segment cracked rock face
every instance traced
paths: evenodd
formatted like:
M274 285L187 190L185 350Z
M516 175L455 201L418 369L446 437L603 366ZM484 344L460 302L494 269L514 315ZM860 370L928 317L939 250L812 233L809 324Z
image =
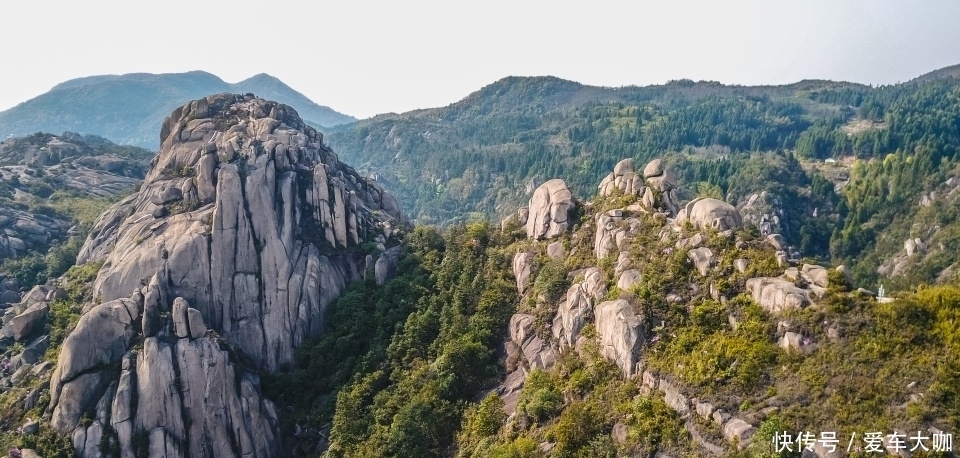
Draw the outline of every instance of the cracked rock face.
M274 405L260 396L259 381L252 371L273 371L292 362L295 346L322 330L324 310L350 282L364 275L364 256L348 248L374 239L389 246L408 225L394 198L344 164L322 142L322 135L303 123L291 107L248 96L220 94L188 103L171 114L161 129L162 144L140 191L116 204L98 219L78 258L78 263L104 261L92 292L104 302L88 312L65 342L51 384L51 423L56 430L72 434L80 456L100 456L99 443L116 443L125 457L143 452L150 456L273 456L279 447ZM98 417L88 427L80 423L81 413L96 409Z

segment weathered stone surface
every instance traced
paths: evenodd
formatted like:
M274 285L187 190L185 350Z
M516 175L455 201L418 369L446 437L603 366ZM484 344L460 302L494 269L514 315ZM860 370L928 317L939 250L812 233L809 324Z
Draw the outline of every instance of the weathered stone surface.
M16 316L7 323L4 327L9 327L7 333L17 341L21 341L33 336L37 332L41 330L46 319L49 307L46 302L37 302L32 304L22 313Z
M620 276L617 282L617 287L622 291L628 291L632 289L635 285L639 283L641 279L641 275L639 270L635 269L630 269L623 272Z
M526 222L526 231L528 238L538 240L554 238L566 232L569 226L569 212L574 208L575 204L572 194L562 179L552 179L539 186L535 191L529 202L529 216Z
M783 336L778 342L778 345L782 348L787 350L800 351L802 348L802 337L800 334L793 332L786 332Z
M347 283L361 276L363 255L339 250L384 233L385 225L400 233L407 224L386 191L340 162L334 153L319 141L321 137L286 106L247 96L221 94L204 98L207 117L200 117L193 102L176 110L164 124L163 143L140 191L109 209L96 223L77 261L106 261L94 284L94 293L107 301L124 296L161 270L169 280L171 297L182 297L203 314L205 324L245 353L255 365L271 371L292 360L295 346L321 330L325 306L338 296ZM192 190L183 194L183 207L196 209L169 216L158 222L148 217L155 207L150 198L171 188ZM198 173L211 148L217 152L216 173ZM196 176L179 176L182 170L198 171ZM210 188L215 190L212 196L196 191ZM227 161L225 151L232 148L232 159Z
M551 346L549 342L537 336L534 324L535 319L532 315L524 314L514 314L511 318L509 326L509 331L511 339L521 350L527 363L529 369L544 369L552 366L555 362L558 356L557 351Z
M710 268L714 266L715 260L712 250L705 247L701 247L687 251L688 258L691 260L701 276L707 276Z
M158 205L163 205L183 199L183 192L178 187L168 187L163 189L157 194L151 197L151 203Z
M604 302L598 305L595 310L597 331L600 336L601 353L619 366L625 376L629 377L637 373L637 363L640 357L639 353L644 341L642 325L642 318L635 314L632 307L627 301L620 299L619 300Z
M677 214L676 223L681 224L686 221L690 221L694 227L699 229L708 228L712 228L718 231L724 231L734 229L739 229L743 227L743 222L739 213L735 207L723 201L717 199L700 197L693 200L686 204L682 210Z
M187 309L190 308L188 303L182 298L178 297L173 301L171 317L173 322L174 332L177 337L182 338L188 337L190 334L189 323L187 315Z
M117 432L121 457L133 456L134 438L145 438L149 456L274 457L280 449L276 408L261 396L257 377L230 362L239 357L257 371L273 371L292 362L295 346L322 330L325 307L352 281L363 276L364 253L352 248L370 240L381 248L409 227L392 196L342 163L322 142L322 136L303 122L290 107L249 96L217 94L176 109L161 127L162 145L139 191L114 205L97 220L78 258L79 263L102 261L104 265L93 284L93 295L106 301L87 312L64 343L51 384L51 424L57 431L73 435L75 447L86 457L108 426ZM104 417L88 425L79 424L80 414L103 403ZM166 202L173 214L155 220L153 201Z
M845 265L840 265L836 267L836 271L840 272L843 276L846 282L847 286L851 288L855 286L853 279L852 273L849 268Z
M377 259L375 266L375 281L378 286L382 286L395 275L396 268L399 256L399 247L394 247L382 253Z
M736 441L739 445L740 449L746 447L755 430L754 427L745 421L739 418L733 418L723 425L723 433L726 440L732 443Z
M515 255L513 261L513 271L519 293L523 294L529 284L533 265L534 255L531 253L526 253L522 252Z
M187 315L189 326L189 334L192 339L197 339L206 335L207 329L203 321L202 315L200 311L194 308L187 308Z
M633 159L628 158L621 161L616 165L613 172L603 179L598 187L600 196L607 196L612 195L618 191L623 194L640 196L644 194L645 190L643 177L636 173Z
M602 274L599 268L593 267L584 271L584 280L573 284L568 290L564 300L559 307L553 325L552 330L555 338L560 342L561 348L565 348L574 346L581 330L586 323L587 317L592 313L594 301L605 295L605 288L603 287Z
M810 302L809 298L806 292L788 281L776 278L762 277L747 279L746 287L752 295L753 299L765 309L772 313L777 313L784 310L801 308L807 306Z
M565 256L565 252L563 242L559 241L550 243L547 247L547 256L551 259L561 259Z
M49 345L49 336L43 335L28 343L20 355L21 361L26 364L36 364L43 356Z
M17 291L8 290L0 294L0 303L15 303L20 302L20 295Z
M643 173L647 186L643 194L643 204L648 208L663 208L671 215L676 215L680 209L679 198L676 193L677 185L677 180L673 172L668 169L664 168L660 159L655 159L646 165Z
M690 402L680 391L677 387L665 380L661 380L659 384L659 389L664 392L664 400L666 404L674 410L682 417L686 417L690 412Z
M734 266L737 270L737 271L741 273L745 273L748 265L750 261L744 258L739 258L734 261Z
M774 233L776 234L769 234L766 238L767 242L772 246L778 251L786 251L788 247L786 240L782 235Z
M597 223L597 227L595 237L594 251L598 260L603 258L613 252L618 251L625 238L627 230L619 226L624 219L623 209L614 209L597 215L596 219Z
M698 402L695 407L698 415L705 419L710 419L714 411L714 406L707 402Z
M828 270L822 266L806 264L803 264L800 271L802 277L809 282L817 286L825 288L829 285Z

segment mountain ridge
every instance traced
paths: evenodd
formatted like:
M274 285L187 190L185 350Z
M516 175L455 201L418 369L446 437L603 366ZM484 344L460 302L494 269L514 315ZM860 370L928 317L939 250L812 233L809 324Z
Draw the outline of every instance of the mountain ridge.
M119 75L95 75L69 80L54 86L51 90L0 113L0 137L28 135L39 131L48 132L72 131L103 136L117 143L156 149L159 144L156 128L173 109L185 102L216 93L254 93L270 99L286 101L306 120L317 126L329 126L351 122L357 120L314 102L275 77L262 73L236 83L228 83L215 75L200 70L182 73L134 73Z

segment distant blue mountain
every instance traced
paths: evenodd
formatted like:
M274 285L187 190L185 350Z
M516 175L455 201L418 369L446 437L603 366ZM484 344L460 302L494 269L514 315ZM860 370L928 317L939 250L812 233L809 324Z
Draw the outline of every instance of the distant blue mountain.
M61 132L68 131L99 135L118 143L154 149L159 145L159 131L161 123L172 110L188 101L212 94L224 92L251 93L292 106L304 120L319 127L329 127L353 122L357 119L314 102L273 76L262 73L235 84L227 83L215 75L200 70L184 73L160 74L137 73L122 75L99 75L73 79L57 85L48 92L0 113L0 139L40 132Z

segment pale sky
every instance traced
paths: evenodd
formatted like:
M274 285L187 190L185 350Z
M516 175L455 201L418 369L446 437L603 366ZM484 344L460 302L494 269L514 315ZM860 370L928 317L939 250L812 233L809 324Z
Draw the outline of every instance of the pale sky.
M509 75L552 75L593 85L614 86L660 84L672 79L714 80L730 84L782 84L810 78L852 81L877 85L905 81L934 69L960 63L960 0L650 1L355 1L323 2L166 0L158 2L90 0L80 1L7 0L0 7L0 111L40 94L60 82L80 76L142 72L160 73L205 70L233 83L263 71L277 77L318 103L360 118L384 113L447 105L494 81Z

